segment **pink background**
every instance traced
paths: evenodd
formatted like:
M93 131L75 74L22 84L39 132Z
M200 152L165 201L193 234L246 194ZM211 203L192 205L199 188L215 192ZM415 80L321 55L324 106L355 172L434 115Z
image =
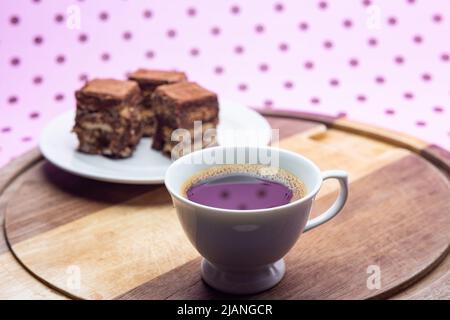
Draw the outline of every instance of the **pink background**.
M184 70L194 80L228 98L252 106L298 110L334 115L345 113L351 119L399 130L450 149L450 3L444 0L324 1L242 1L181 0L175 1L132 1L0 0L0 166L36 145L40 131L50 119L74 106L73 92L82 85L86 77L125 77L126 73L140 67ZM68 28L70 4L78 6L81 14L81 29Z

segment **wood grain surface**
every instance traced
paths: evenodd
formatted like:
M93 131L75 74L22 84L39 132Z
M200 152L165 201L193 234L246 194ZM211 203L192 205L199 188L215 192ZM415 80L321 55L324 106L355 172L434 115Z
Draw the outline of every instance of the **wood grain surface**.
M435 146L429 146L418 140L393 133L351 123L344 119L303 115L309 121L292 119L292 114L268 117L273 128L281 128L281 147L303 154L317 163L321 169L344 169L350 173L350 198L344 210L337 218L312 232L305 234L287 256L287 274L278 286L261 294L241 298L306 299L358 299L394 297L400 299L450 299L450 260L447 256L450 239L450 190L448 173L450 169L447 152ZM10 298L23 296L31 298L64 298L31 276L25 269L46 284L71 297L89 299L213 299L230 297L213 290L202 282L199 273L199 256L187 240L180 226L166 189L156 186L123 186L88 180L65 173L42 160L35 154L27 165L9 169L9 173L0 175L5 188L0 198L0 215L6 214L5 229L10 246L24 268L15 260L5 244L0 241L0 281L10 278L0 285L0 297L4 288L14 288L4 294ZM336 196L336 184L326 182L319 194L313 209L313 216L330 205ZM377 291L367 289L367 268L372 265L380 266L382 285ZM12 286L12 280L19 274L23 277L22 286ZM74 271L80 281L74 286ZM13 270L14 275L6 274L3 270Z
M7 299L66 299L65 296L47 286L31 275L23 268L10 251L4 233L0 234L0 300ZM16 191L17 183L11 183L41 158L38 150L34 150L15 160L5 167L0 172L0 209L0 226L3 231L4 227L4 210L7 204L6 200L10 195Z

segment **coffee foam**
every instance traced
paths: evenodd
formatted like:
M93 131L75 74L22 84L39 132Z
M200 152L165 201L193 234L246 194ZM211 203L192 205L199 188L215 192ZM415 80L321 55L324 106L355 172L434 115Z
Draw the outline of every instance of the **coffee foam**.
M221 165L208 168L196 173L192 176L182 185L181 192L183 195L187 197L187 192L190 187L200 182L214 178L231 174L242 173L281 183L290 188L293 193L291 201L292 202L302 198L307 194L307 190L303 182L293 174L282 168L271 167L266 165L252 164L230 164L228 165Z

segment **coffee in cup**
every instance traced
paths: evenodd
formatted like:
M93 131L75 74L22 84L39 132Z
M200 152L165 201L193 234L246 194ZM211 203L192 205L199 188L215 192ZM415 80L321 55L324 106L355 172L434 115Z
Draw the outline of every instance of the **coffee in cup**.
M182 188L182 193L190 200L196 203L216 208L239 210L245 210L266 209L281 206L300 199L307 193L305 185L298 177L286 170L259 164L230 164L210 167L195 174L188 179L184 184Z

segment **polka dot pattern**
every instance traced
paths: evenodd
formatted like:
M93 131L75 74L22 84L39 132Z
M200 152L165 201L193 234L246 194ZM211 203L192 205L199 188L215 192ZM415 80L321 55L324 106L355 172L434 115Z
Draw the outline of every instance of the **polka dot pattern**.
M147 9L146 8L143 12L143 16L145 19L149 19L153 17L153 12L151 10Z
M49 1L29 0L17 5L7 0L0 11L0 81L0 166L36 145L38 136L45 124L60 113L75 106L74 91L94 77L110 77L121 78L138 67L184 70L194 80L228 98L248 105L271 109L285 108L348 118L402 131L450 149L450 44L445 37L450 33L450 7L445 2L408 0L378 2L367 0L351 0L345 7L323 0L303 2L288 0L262 2L238 0L228 1L200 1L188 2L181 0L151 2L111 0L107 6L100 1ZM377 29L369 28L368 6L378 6L381 12ZM72 18L67 10L70 5L78 5L81 15L80 29L71 27Z

